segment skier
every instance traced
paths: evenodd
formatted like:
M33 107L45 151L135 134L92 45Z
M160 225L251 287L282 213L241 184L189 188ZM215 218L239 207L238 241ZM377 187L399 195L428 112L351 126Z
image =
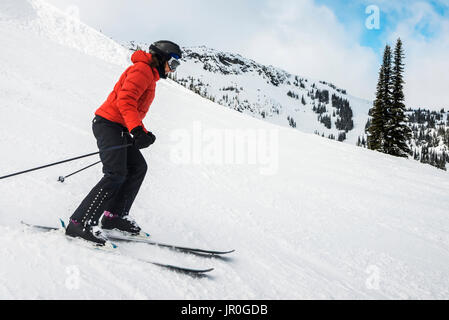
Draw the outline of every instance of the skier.
M146 129L142 122L155 96L156 82L161 78L165 79L168 73L175 71L179 65L182 54L180 47L171 41L157 41L150 46L149 53L139 50L134 53L131 58L133 65L127 68L104 103L95 113L92 125L93 132L100 150L100 158L102 162L104 176L85 198L74 212L66 229L66 235L71 237L84 239L93 243L97 246L104 246L108 240L103 236L101 230L117 230L130 235L139 235L141 229L133 219L129 217L129 212L144 179L147 169L147 164L139 149L147 148L155 142L156 138L154 134ZM112 147L133 144L129 147L111 151L101 151ZM98 225L101 215L101 229Z

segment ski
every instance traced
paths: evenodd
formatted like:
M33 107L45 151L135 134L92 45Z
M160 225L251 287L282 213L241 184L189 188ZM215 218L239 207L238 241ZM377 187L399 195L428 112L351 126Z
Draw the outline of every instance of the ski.
M214 268L198 269L183 267L164 263L153 261L148 260L124 254L125 256L130 257L136 260L141 262L150 264L166 269L180 273L200 277L205 276L205 274L214 270ZM61 227L54 227L32 224L21 221L22 224L28 227L45 232L60 231L65 231L65 223L61 218ZM94 249L98 249L110 253L114 253L123 254L122 252L118 251L118 246L113 243L111 248L104 249L101 247L91 245L90 248ZM71 240L77 240L67 237L65 237Z
M57 231L62 230L61 227L54 227L44 226L32 224L27 223L23 221L21 221L21 225L22 224L29 227L43 231Z
M111 231L105 230L103 231L110 240L130 242L147 243L145 244L156 246L186 253L202 254L204 255L219 256L229 254L235 252L235 250L223 251L211 250L194 248L175 245L159 242L151 240L148 233L141 233L140 235L134 236L126 235L114 230L115 231Z
M213 255L224 255L229 254L235 252L235 250L223 251L211 250L194 248L175 245L164 243L159 242L151 240L148 233L142 233L137 236L131 236L122 234L116 231L112 231L104 230L104 232L110 240L145 243L151 245L178 251L189 253L193 253ZM34 228L40 229L46 231L51 231L61 229L56 227L51 227L45 226L33 225L22 222L24 224Z
M195 269L177 266L158 262L150 261L143 259L134 257L132 257L138 261L155 265L162 268L181 273L186 274L188 274L196 276L204 276L205 274L210 272L214 270L214 268L200 269Z

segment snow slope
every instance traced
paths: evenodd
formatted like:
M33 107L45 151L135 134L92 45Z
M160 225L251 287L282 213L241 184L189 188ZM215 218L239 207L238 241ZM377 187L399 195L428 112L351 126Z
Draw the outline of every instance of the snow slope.
M123 251L144 258L196 267L216 267L211 278L194 279L139 262L127 256L104 253L77 246L58 235L35 232L20 225L21 220L37 223L56 225L59 217L67 218L102 174L99 166L69 178L63 185L56 181L59 175L65 175L97 160L92 158L0 181L0 298L5 299L286 299L411 299L449 299L449 177L447 173L411 160L399 159L265 122L219 106L196 95L172 81L159 81L156 98L145 123L157 136L157 143L144 153L149 165L148 175L133 209L133 216L155 239L187 245L238 250L227 260L206 259L137 244L120 246ZM0 2L0 141L1 145L0 176L5 174L97 150L90 126L94 111L104 100L122 71L127 52L122 52L106 37L84 25L71 34L62 26L69 17L38 0L8 0ZM230 151L237 153L238 142L225 137L246 130L257 138L245 140L243 158L229 156ZM94 53L85 48L97 48Z
M192 91L223 106L274 124L293 127L302 132L313 133L335 140L366 147L367 136L366 128L373 102L350 95L345 89L338 88L333 84L321 80L302 77L272 66L267 66L246 58L238 54L221 51L203 46L183 47L184 52L181 65L170 78ZM447 119L449 113L432 111L420 109L406 112L409 119L409 127L414 133L408 144L416 160L444 169L444 164L449 161L447 154L449 144L446 132L449 126ZM150 44L131 42L122 44L134 51L140 48L148 49ZM420 117L415 113L420 112ZM431 121L432 116L435 121Z
M326 82L291 74L281 69L270 66L265 66L236 54L223 52L202 46L185 48L185 62L181 65L176 74L177 81L187 86L191 83L190 76L202 84L194 83L199 90L204 90L203 95L214 97L215 101L234 109L243 109L242 112L278 125L289 126L288 118L292 118L298 130L308 133L317 133L326 137L333 135L336 141L339 134L345 132L336 128L336 121L341 119L332 103L332 95L348 101L353 114L352 118L354 127L352 130L348 130L345 142L355 144L359 135L363 132L369 110L372 106L372 102L347 94L346 91ZM321 115L330 117L331 127L328 128L318 120L318 114L312 110L314 106L323 107L327 110ZM315 95L317 90L328 91L329 99L328 103L321 103ZM288 91L297 95L296 99L287 95ZM238 90L225 90L233 87ZM300 101L304 98L305 105ZM227 96L224 102L223 96ZM264 112L264 118L260 114Z

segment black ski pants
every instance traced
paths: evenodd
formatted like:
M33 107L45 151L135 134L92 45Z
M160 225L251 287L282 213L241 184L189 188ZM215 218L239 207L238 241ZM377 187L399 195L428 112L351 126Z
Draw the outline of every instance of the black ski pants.
M93 132L100 150L100 158L102 162L104 176L90 192L81 203L72 216L71 219L86 225L98 225L98 221L105 210L123 217L128 214L141 186L147 171L147 164L139 149L133 146L127 148L108 151L103 152L101 151L115 146L124 145L132 143L132 139L127 129L121 125L110 121L99 116L95 116L92 125Z

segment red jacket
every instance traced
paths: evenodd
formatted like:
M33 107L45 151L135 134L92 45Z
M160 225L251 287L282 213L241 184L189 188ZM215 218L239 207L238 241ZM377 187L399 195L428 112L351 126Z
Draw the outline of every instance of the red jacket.
M95 114L114 122L119 123L126 127L130 131L138 126L142 126L146 132L146 130L142 122L146 115L155 96L156 83L160 78L157 69L149 67L152 57L150 54L140 50L134 53L131 58L133 65L128 68L121 76L114 89L109 95L107 99L100 108L96 110Z

